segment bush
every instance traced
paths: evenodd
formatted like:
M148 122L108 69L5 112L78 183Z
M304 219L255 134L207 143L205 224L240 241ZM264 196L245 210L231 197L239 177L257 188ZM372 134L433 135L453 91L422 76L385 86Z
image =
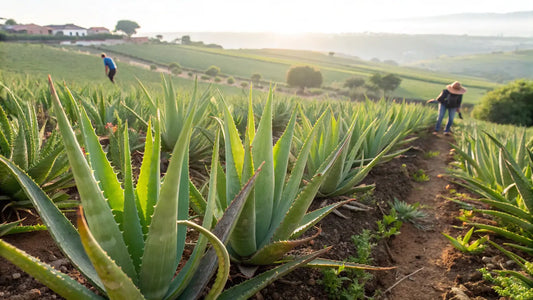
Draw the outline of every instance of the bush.
M200 78L200 79L205 80L211 80L211 77L206 75L202 75Z
M214 81L218 83L219 82L221 82L221 78L219 77L215 77Z
M187 73L189 77L193 77L193 72L189 72Z
M294 87L300 87L302 90L306 87L321 87L323 80L322 75L320 71L312 67L308 66L295 66L290 68L287 74L287 82L289 86Z
M234 84L235 83L235 79L231 76L227 78L227 83L230 84Z
M256 73L252 74L252 75L250 79L253 81L251 82L258 83L261 79L262 78L261 74L257 73Z
M157 70L157 66L153 64L151 65L150 66L150 70L154 71Z
M360 87L364 85L365 84L365 80L363 78L359 77L353 77L349 78L344 82L343 87L349 88L351 89Z
M479 104L474 108L472 114L475 118L501 124L510 124L526 126L533 126L533 80L520 79L487 93L481 100Z
M213 77L217 76L220 72L220 68L216 66L212 65L205 71L205 75L206 74Z
M243 81L243 83L242 81L240 85L243 89L244 88L248 87L248 83Z
M177 63L170 63L168 69L169 67L169 71L174 75L177 75L181 73L181 65Z

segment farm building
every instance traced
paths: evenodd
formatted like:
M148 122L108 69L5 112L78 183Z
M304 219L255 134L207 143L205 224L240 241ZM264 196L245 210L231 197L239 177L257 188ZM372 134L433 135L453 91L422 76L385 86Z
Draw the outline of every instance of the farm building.
M90 35L107 34L111 34L110 30L104 27L89 27L91 28L87 29L87 34Z
M82 27L72 24L67 24L63 25L51 25L45 26L51 28L53 36L54 35L75 36L87 36L88 32L88 30Z
M47 35L52 34L52 29L48 27L44 26L37 25L32 23L33 24L25 24L15 25L5 26L5 30L9 32L22 34L41 35Z

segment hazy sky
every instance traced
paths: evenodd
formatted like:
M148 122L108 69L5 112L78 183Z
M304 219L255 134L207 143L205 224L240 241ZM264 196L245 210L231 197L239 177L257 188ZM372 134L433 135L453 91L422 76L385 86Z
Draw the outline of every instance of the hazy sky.
M141 27L140 32L173 32L218 31L273 32L291 33L300 32L350 32L373 31L380 24L374 21L382 19L432 16L468 12L479 13L483 12L502 13L520 11L533 11L533 0L415 0L267 0L263 1L253 0L114 0L66 1L62 0L3 0L0 6L0 17L14 19L19 23L35 23L41 25L73 23L83 27L103 26L113 30L118 20L125 19L136 21Z

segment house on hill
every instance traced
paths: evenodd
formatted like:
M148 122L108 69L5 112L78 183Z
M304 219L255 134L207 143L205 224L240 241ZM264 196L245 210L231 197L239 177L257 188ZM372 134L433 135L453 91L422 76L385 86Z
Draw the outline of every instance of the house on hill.
M107 34L111 34L110 30L104 27L89 27L91 28L87 29L87 34L90 35Z
M49 25L45 26L51 28L53 36L54 35L75 36L87 36L88 33L86 29L82 27L72 24L66 24L64 25Z
M19 34L40 35L48 35L52 34L52 29L46 26L42 26L38 25L31 23L33 24L25 24L13 25L5 26L4 29L9 32Z

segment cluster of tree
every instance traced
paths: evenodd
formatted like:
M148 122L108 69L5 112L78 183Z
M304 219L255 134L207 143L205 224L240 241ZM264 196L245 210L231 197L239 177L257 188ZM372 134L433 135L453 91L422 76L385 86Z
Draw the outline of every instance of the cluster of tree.
M204 42L202 41L192 41L190 36L189 35L185 35L180 38L177 38L173 41L176 42L181 42L182 45L201 46L201 47L214 48L222 49L224 48L220 45L216 44L204 44Z
M533 80L520 79L487 93L475 107L472 112L473 117L479 119L501 124L510 124L524 126L533 126Z
M353 100L354 100L365 95L378 97L390 95L391 92L398 88L401 82L402 81L400 77L394 74L390 73L384 75L379 73L374 73L369 79L367 83L363 77L352 77L347 79L344 83L343 87L348 89L347 95Z

